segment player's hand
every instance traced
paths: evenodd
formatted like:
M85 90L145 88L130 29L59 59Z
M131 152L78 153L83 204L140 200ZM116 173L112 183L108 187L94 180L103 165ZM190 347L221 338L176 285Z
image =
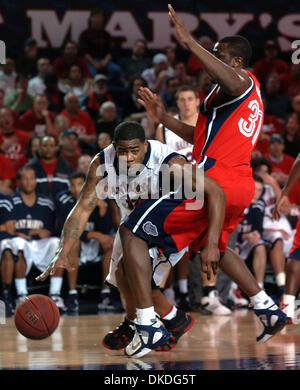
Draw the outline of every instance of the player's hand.
M175 12L173 8L169 3L168 5L169 11L169 15L170 19L173 23L175 27L177 37L179 42L183 43L184 44L190 40L191 38L191 36L187 28L181 19Z
M37 277L36 278L37 281L44 281L50 274L50 276L54 276L57 270L60 268L66 269L68 272L75 270L75 269L70 263L66 255L61 252L56 255L55 256L51 262L48 267L42 274Z
M207 275L207 278L209 281L212 273L215 275L217 274L217 270L219 265L220 257L220 253L218 247L214 246L205 246L201 252L200 254L201 264L201 271Z
M272 216L274 220L279 220L280 218L284 212L282 211L289 209L290 207L290 203L288 197L285 195L281 195L281 196L276 203L274 208L272 212Z
M157 123L161 122L166 112L163 102L160 100L158 96L150 91L150 89L144 87L140 87L138 91L139 98L137 100L146 110L152 119Z

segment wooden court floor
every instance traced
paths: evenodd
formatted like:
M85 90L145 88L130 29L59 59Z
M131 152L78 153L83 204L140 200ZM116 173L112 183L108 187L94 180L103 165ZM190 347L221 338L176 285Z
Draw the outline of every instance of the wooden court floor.
M133 370L280 370L300 370L300 329L299 325L288 326L266 343L262 344L256 343L255 339L259 326L258 320L250 310L236 310L230 317L204 316L198 313L193 313L195 323L192 329L181 338L176 348L169 352L152 352L141 359L129 359L122 355L122 351L110 351L101 346L101 340L105 334L119 324L124 315L119 314L110 314L67 316L61 316L59 326L52 336L40 341L27 339L18 333L14 325L13 317L6 320L6 324L0 324L0 370L28 369L35 370Z

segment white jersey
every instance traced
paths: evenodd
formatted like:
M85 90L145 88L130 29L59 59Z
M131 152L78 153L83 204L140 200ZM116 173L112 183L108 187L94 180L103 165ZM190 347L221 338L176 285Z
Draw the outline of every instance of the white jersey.
M273 189L270 185L266 184L265 183L263 193L261 197L263 200L265 204L265 217L272 219L272 212L275 206L276 202L276 195Z
M192 155L193 145L189 143L177 135L172 131L164 126L162 128L163 133L164 143L179 153L183 155L188 159L186 160L192 163L193 159ZM180 120L180 117L178 114L173 117Z
M148 149L142 164L142 170L138 175L130 176L125 175L126 177L118 175L118 163L114 146L112 144L99 153L100 163L107 173L103 180L98 184L96 190L99 197L103 197L107 196L111 199L115 200L121 211L122 218L128 216L132 211L136 203L143 199L149 198L149 194L155 194L159 188L159 175L162 164L166 164L174 156L178 154L168 146L158 141L150 140L148 143ZM103 168L100 169L103 175Z

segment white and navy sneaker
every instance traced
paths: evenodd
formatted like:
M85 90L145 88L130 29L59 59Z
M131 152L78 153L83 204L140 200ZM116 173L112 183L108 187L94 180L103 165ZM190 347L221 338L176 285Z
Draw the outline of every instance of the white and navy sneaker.
M205 296L201 298L201 307L212 314L212 315L216 315L223 316L230 315L232 314L231 310L224 305L221 301L219 296L217 290L214 290L210 292L208 296Z
M161 325L157 319L153 319L151 325L140 325L136 323L136 320L134 321L135 325L135 333L133 338L130 344L126 346L124 350L124 354L129 357L139 358L145 355L160 346L164 344L172 335L167 331L165 327Z
M58 308L60 313L61 314L66 313L67 309L67 307L65 306L63 298L58 294L52 294L48 296L54 301L54 302Z
M263 325L264 329L263 332L255 339L259 343L263 343L267 341L282 329L283 329L285 325L289 323L290 319L275 303L267 309L257 309L253 308L255 314L256 314Z

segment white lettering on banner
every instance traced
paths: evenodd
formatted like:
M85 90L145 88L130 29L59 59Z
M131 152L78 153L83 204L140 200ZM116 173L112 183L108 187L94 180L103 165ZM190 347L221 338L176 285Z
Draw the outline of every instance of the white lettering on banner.
M54 48L61 48L68 33L71 33L70 39L77 41L81 32L87 28L90 11L73 11L67 10L61 21L54 10L43 11L39 10L28 10L26 14L32 21L31 29L32 31L32 37L36 39L39 47L43 48L48 46L48 42L43 39L43 31L44 31L49 41L50 46Z
M297 40L291 43L293 44L291 45L292 49L296 49L293 53L291 59L293 64L297 64L296 65L300 63L300 57L299 59L300 53L300 40Z
M123 49L127 49L132 48L134 44L137 39L145 39L143 34L131 13L127 11L120 11L118 12L113 12L110 18L105 27L105 30L109 33L114 37L124 37L125 41L121 44Z
M225 36L229 36L237 34L245 25L254 19L254 15L251 13L200 13L200 19L203 20L217 33L218 39L220 39Z
M81 32L87 28L90 10L68 10L60 19L54 10L37 10L29 9L26 13L27 17L31 19L31 34L32 38L37 39L38 47L43 48L49 46L55 48L61 48L65 40L68 36L77 42ZM258 15L251 13L205 12L199 13L199 18L192 13L184 12L177 12L186 24L191 33L197 29L202 20L206 22L219 39L227 35L232 35L239 34L242 29L249 23L257 19L257 26L263 30L269 27L273 20L270 14L262 13ZM145 37L143 27L138 24L133 14L129 11L113 11L105 28L113 37L124 38L121 47L124 49L131 49L136 39ZM169 45L173 45L172 37L175 33L169 19L168 12L157 11L147 12L147 18L152 21L152 40L149 44L149 49L161 49ZM277 28L281 35L276 38L282 51L291 51L291 43L288 38L298 38L300 35L300 13L294 13L282 16L277 22ZM0 13L0 23L3 21Z
M152 20L153 26L153 38L151 42L149 42L148 47L149 49L162 48L169 46L176 46L172 40L172 36L176 37L175 29L176 28L172 27L168 13L164 12L148 12L147 15L148 19ZM184 12L178 12L178 15L183 21L187 27L190 33L197 29L199 22L198 17L194 15Z

